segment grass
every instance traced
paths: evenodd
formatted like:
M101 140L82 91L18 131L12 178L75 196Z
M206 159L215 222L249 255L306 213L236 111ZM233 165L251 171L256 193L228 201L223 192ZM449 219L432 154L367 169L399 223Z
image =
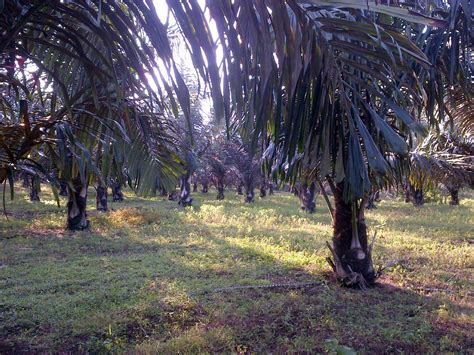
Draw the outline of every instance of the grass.
M138 352L142 353L249 352L336 352L345 346L362 353L403 353L473 352L473 313L472 290L474 254L472 245L474 201L473 193L464 193L460 207L431 203L417 209L396 199L385 199L366 215L372 232L379 230L375 251L375 264L385 264L398 259L397 265L387 270L377 287L364 291L340 288L333 279L325 259L329 253L324 243L331 238L330 218L320 197L317 202L317 213L309 215L299 210L296 197L281 192L247 206L240 197L228 191L224 201L216 201L214 191L207 195L195 194L194 207L184 209L160 198L142 199L127 193L124 203L110 203L111 211L104 214L93 211L94 199L90 197L92 231L72 233L64 232L65 218L64 207L56 208L50 190L43 188L41 203L29 203L24 192L18 192L15 200L7 203L9 221L0 216L0 352ZM217 293L212 291L222 286L321 281L321 286L300 290L278 289L251 289Z

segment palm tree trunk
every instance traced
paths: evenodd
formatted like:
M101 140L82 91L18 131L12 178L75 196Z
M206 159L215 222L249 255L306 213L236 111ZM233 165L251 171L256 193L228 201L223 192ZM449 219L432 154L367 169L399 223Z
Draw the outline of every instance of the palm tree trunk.
M8 168L0 168L0 184L5 183L3 182L7 179L8 173Z
M216 200L223 200L225 198L224 193L225 188L224 183L220 178L217 182L217 189L218 193L216 198L218 199Z
M40 201L39 193L40 189L39 187L40 185L40 180L38 176L34 175L32 175L30 181L30 191L29 198L30 196L30 201Z
M407 186L404 186L404 193L405 199L405 203L408 203L412 201L411 196L411 189L409 185L405 185Z
M424 200L423 191L421 188L416 188L418 189L414 189L413 198L413 204L416 206L420 206L424 204Z
M291 193L292 193L296 196L299 196L299 191L297 187L295 186L291 187L291 191L290 189Z
M68 192L67 185L65 181L61 180L59 183L59 195L62 196L68 196Z
M274 187L272 182L271 181L268 185L269 189L269 195L273 195L274 193Z
M69 200L67 204L67 229L73 231L88 229L90 225L88 220L86 211L87 197L87 192L88 186L82 182L80 178L75 178L72 182L74 189L68 188L68 192Z
M181 176L180 181L180 195L178 203L184 207L189 206L191 205L193 200L190 196L191 191L190 178L190 174L188 173L186 174Z
M96 193L96 209L99 211L105 212L108 210L107 191L107 187L104 186L100 184L97 186Z
M379 196L379 192L378 190L376 191L371 193L368 198L367 203L366 209L373 209L377 208L375 204L375 202L379 202L380 200Z
M239 195L243 195L243 183L239 182L236 187L237 193Z
M253 184L247 184L249 185L245 186L245 194L246 196L245 201L246 203L250 203L254 202L254 198L255 196Z
M160 195L163 196L167 196L167 192L165 188L163 187L161 187L160 190Z
M22 186L25 188L30 188L31 186L30 182L29 175L25 174L23 174L23 179Z
M113 202L122 202L124 199L123 192L122 194L121 188L122 188L120 183L113 183L111 187L112 191L112 194Z
M363 210L364 206L357 207L357 203L346 202L343 196L344 182L337 184L335 191L334 198L335 207L334 209L333 232L333 247L330 248L333 254L334 260L328 260L333 268L338 279L346 286L356 286L363 287L373 284L376 278L376 274L373 267L371 253L371 249L368 245L367 230Z
M315 194L315 186L314 182L308 187L307 183L304 183L300 189L299 193L300 205L302 210L307 212L310 213L314 213L315 209L315 204L314 200Z
M451 198L449 204L452 205L459 205L459 188L457 187L448 187L448 190Z

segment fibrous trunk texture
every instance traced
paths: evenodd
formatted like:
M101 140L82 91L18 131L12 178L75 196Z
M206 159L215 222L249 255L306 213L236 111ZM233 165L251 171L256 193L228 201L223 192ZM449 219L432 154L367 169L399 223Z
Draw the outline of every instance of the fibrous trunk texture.
M67 229L73 231L88 229L90 225L88 220L86 211L87 195L87 184L83 183L80 178L77 178L72 181L73 189L68 186L68 193L69 199L67 205Z
M105 212L108 210L107 195L108 195L107 191L107 187L100 184L97 186L96 193L96 209L99 211Z
M339 281L347 286L365 287L371 285L375 282L377 275L373 267L371 252L372 246L368 246L367 230L363 213L363 205L361 212L356 203L346 202L343 197L344 184L340 183L336 187L334 198L335 207L334 212L333 229L333 247L330 248L333 254L334 260L329 260L334 270Z

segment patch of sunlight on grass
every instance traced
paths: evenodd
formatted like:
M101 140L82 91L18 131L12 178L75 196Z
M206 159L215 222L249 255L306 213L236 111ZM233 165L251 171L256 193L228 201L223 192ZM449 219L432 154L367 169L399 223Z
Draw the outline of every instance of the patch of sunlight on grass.
M95 199L91 188L88 200L92 230L75 233L64 232L66 199L62 198L60 208L54 205L51 190L43 186L40 203L29 202L25 191L20 190L14 201L8 202L9 220L0 220L0 348L6 352L132 352L153 353L326 352L328 343L343 344L363 353L402 352L409 353L466 352L473 323L472 276L474 256L472 243L474 196L469 190L462 193L460 206L432 203L416 208L397 199L384 199L366 215L371 235L377 230L374 256L376 265L385 265L391 261L399 261L382 276L379 287L364 291L342 289L328 276L330 269L325 260L329 253L324 243L332 237L331 219L321 197L318 196L316 214L309 215L299 209L297 198L288 193L278 193L245 205L242 197L228 190L224 201L215 201L215 192L194 194L194 206L183 208L163 197L140 198L125 190L125 202L109 204L110 212L100 213L93 210ZM239 285L267 285L275 283L321 281L322 285L311 289L238 290L215 293L216 288Z
M143 226L148 224L155 223L159 221L159 214L155 213L151 211L137 208L122 208L115 211L111 211L106 217L105 215L105 220L110 223L112 227L122 228L131 226L134 227L139 225Z

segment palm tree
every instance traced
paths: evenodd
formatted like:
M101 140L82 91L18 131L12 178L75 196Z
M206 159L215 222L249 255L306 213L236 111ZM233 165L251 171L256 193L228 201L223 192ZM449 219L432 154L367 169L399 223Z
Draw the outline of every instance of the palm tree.
M259 161L249 147L240 137L235 136L226 144L226 149L227 159L232 167L231 174L237 177L238 191L240 186L244 188L245 202L248 203L253 203L255 196L255 188L260 183L261 177L261 169Z
M158 175L167 184L176 179L179 160L170 150L171 141L157 131L159 117L166 108L165 102L177 113L178 104L182 104L185 119L189 119L189 95L185 84L174 64L167 34L167 26L159 21L153 6L143 1L125 2L39 1L15 1L2 4L0 58L2 73L0 80L2 115L0 119L0 136L2 140L0 155L0 182L12 181L13 170L25 161L33 148L44 144L53 156L56 166L67 167L69 198L68 211L69 229L82 229L89 225L85 216L85 204L88 184L93 173L105 184L92 158L99 141L109 139L108 154L116 154L118 159L126 159L129 178L143 192ZM25 111L18 115L14 107L5 99L3 93L15 92L22 102L33 96L39 97L44 110L49 114L39 120L32 120ZM64 141L62 152L53 147L59 141ZM147 158L146 164L134 154ZM66 159L66 152L72 153L72 159ZM176 99L170 96L172 92L176 93ZM152 90L151 82L158 87ZM74 214L76 223L71 223ZM138 140L131 141L129 135Z
M365 0L344 1L330 0L219 1L207 0L203 9L199 0L167 0L168 5L191 53L196 70L209 87L217 119L224 118L230 136L231 125L237 126L244 141L248 142L249 169L253 171L253 158L257 150L267 148L266 159L271 162L271 175L289 181L304 173L317 182L327 181L334 195L334 208L326 197L334 222L334 231L331 263L339 279L346 285L369 285L378 277L372 263L364 216L366 198L378 181L389 181L393 175L391 160L406 159L418 136L425 132L424 126L442 120L446 109L443 93L451 86L458 86L465 97L469 97L472 60L471 5L466 1L451 3L439 1L439 9L419 2L392 6ZM25 91L10 70L18 54L32 61L59 90L62 111L55 111L43 125L54 125L58 119L70 120L71 107L95 111L98 99L97 89L100 82L103 94L115 109L111 122L123 117L123 98L154 97L153 105L161 108L166 101L176 111L179 102L186 118L190 116L189 94L175 64L165 25L157 17L152 1L56 1L6 2L4 9L9 14L0 18L2 28L6 28L0 50L7 73L3 82ZM2 127L1 134L8 141L6 153L1 154L0 183L6 179L10 168L29 151L41 134L33 136L30 124ZM151 89L147 75L156 80L157 94ZM217 46L222 51L222 61L216 55ZM88 115L88 120L99 121L97 115ZM253 185L248 183L248 193L253 192ZM162 74L163 65L171 75ZM269 141L265 148L257 146Z
M249 139L251 151L268 136L272 139L265 157L273 162L271 173L288 181L304 173L317 182L328 181L334 197L333 217L334 231L331 263L338 277L344 284L361 286L373 283L378 275L373 267L364 216L367 196L379 182L391 181L393 174L390 160L407 159L409 151L426 131L425 127L443 120L444 100L442 93L446 87L458 83L464 92L469 92L471 83L462 78L468 78L471 40L471 9L468 3L439 2L439 8L406 3L392 6L370 1L294 0L248 2L244 1L222 2L208 0L206 6L218 32L213 39L204 13L197 1L169 2L176 19L188 42L197 68L210 83L217 112L235 114L242 136ZM222 62L215 66L214 41L219 42L223 55ZM223 84L214 85L219 72L223 74Z
M421 194L423 185L434 188L439 184L443 184L447 189L451 197L450 205L459 205L459 190L465 186L472 186L474 179L474 144L471 136L461 136L458 132L450 130L446 130L439 134L432 133L427 136L416 150L411 157L412 164L408 179L411 185L418 187L417 192ZM419 205L423 196L414 196L414 203Z
M297 189L300 202L300 206L303 211L310 213L314 213L316 205L315 206L316 185L314 181L309 184L306 182L302 183Z
M224 159L221 148L214 152L210 152L208 159L209 169L211 176L211 180L217 191L216 200L223 200L225 197L224 193L226 185L226 178L228 174L228 168Z

